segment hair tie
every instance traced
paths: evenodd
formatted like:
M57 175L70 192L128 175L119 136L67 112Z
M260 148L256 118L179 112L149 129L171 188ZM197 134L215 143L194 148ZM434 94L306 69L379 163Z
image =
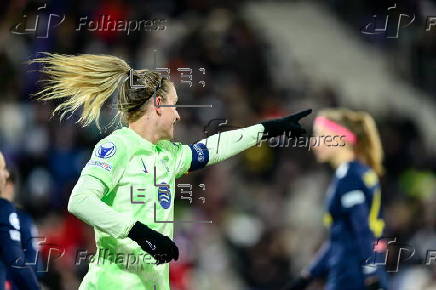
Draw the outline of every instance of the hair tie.
M319 116L317 117L316 117L314 122L317 126L318 125L322 126L339 135L344 136L346 141L353 145L355 145L357 141L357 139L356 135L352 131L345 127L333 121L326 118L326 117Z

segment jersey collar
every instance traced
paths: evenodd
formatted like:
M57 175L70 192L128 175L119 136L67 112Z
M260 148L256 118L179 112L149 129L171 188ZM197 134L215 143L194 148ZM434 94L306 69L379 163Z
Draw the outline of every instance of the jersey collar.
M133 130L128 127L122 127L124 128L120 129L124 131L136 141L144 147L144 149L154 150L156 149L156 145L145 139L138 134Z

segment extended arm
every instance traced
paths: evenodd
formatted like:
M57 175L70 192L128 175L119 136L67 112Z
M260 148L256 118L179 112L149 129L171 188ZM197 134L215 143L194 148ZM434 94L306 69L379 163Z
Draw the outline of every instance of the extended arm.
M69 200L68 207L69 212L70 212L85 222L103 231L116 238L124 238L128 237L137 243L145 251L154 257L158 263L165 263L169 262L173 259L177 260L179 255L178 249L174 242L169 239L169 237L163 235L134 219L131 215L118 212L113 209L101 200L107 189L103 183L98 179L89 175L82 175L74 188Z
M264 121L259 124L240 129L232 130L221 133L215 134L192 145L190 145L192 153L192 163L189 172L206 166L213 165L229 158L259 143L264 137L275 137L282 134L292 137L298 137L306 132L299 123L300 119L310 114L312 110L307 110L286 117Z
M262 138L264 127L260 123L246 128L238 129L215 134L198 142L197 144L203 144L207 147L208 153L208 166L213 165L231 157L259 143Z

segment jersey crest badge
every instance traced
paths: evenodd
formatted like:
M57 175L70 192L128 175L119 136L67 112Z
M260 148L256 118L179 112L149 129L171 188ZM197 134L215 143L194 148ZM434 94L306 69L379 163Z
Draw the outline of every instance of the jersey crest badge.
M171 205L171 195L169 185L165 184L161 184L158 189L158 200L163 209L168 209Z

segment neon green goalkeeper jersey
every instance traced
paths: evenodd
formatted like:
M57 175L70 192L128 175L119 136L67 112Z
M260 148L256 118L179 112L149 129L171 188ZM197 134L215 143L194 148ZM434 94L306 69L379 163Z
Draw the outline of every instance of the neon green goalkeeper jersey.
M169 290L169 263L156 265L154 258L141 249L137 243L127 237L132 225L137 221L173 239L174 203L176 193L175 179L188 172L215 164L243 151L258 143L265 127L259 124L248 127L216 134L191 145L184 145L165 140L152 144L130 129L125 127L115 131L97 144L70 197L68 210L75 215L94 227L97 250L95 255L89 258L90 262L89 270L81 284L80 289L140 289Z
M192 160L192 152L189 146L164 140L159 142L155 145L144 139L129 128L124 127L115 131L97 144L90 160L82 171L82 175L90 175L98 179L107 186L107 191L101 200L118 212L131 214L132 218L173 239L174 202L175 196L175 178L179 177L188 171ZM115 238L95 227L95 235L97 251L95 256L90 264L90 269L82 284L81 289L169 289L169 264L156 265L154 259L140 248L137 243L128 238Z

